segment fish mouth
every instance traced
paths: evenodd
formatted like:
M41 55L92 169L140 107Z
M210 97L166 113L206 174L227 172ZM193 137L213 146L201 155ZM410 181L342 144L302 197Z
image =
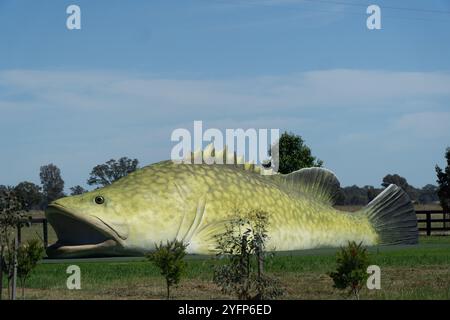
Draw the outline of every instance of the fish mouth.
M47 248L47 256L50 258L71 258L86 257L115 256L120 255L123 248L122 240L115 230L98 218L94 216L82 216L78 215L62 205L53 203L49 205L45 213L48 221L52 226L56 233L58 239L57 242Z

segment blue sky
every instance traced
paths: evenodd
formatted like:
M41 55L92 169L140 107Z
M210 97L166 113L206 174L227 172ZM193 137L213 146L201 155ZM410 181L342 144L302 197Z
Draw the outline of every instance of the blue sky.
M204 128L277 128L300 134L318 157L338 175L343 185L379 185L383 176L389 173L399 173L416 187L435 182L434 164L443 165L443 154L450 141L450 1L327 1L283 0L121 1L38 1L0 0L0 184L13 185L25 180L39 182L39 166L52 162L60 167L67 186L84 185L92 166L123 155L138 158L143 165L167 159L174 144L169 136L175 128L192 129L194 120L203 120ZM366 29L366 6L370 4L380 5L382 12L382 31ZM66 28L66 7L74 3L81 7L82 29L70 31Z

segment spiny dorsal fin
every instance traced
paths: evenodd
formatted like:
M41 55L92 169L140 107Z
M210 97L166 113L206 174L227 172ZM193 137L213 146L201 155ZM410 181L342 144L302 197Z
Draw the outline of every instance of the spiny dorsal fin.
M327 169L315 167L311 168L306 168L284 175L279 176L282 182L286 186L292 191L307 194L315 199L328 204L333 205L340 188L340 184L337 178L333 172Z
M236 152L228 152L228 148L226 147L222 150L216 151L212 143L202 150L198 150L189 154L184 161L190 163L203 163L207 164L220 163L216 161L221 158L222 160L221 164L233 165L241 168L244 170L253 172L257 173L261 173L261 167L257 166L252 162L245 162L243 156L237 156Z

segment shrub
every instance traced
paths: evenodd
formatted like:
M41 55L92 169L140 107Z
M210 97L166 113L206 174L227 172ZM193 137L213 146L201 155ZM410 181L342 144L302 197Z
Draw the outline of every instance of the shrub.
M148 260L155 264L161 271L161 275L163 275L166 281L167 295L167 299L170 299L170 289L172 285L178 285L179 282L186 266L184 259L186 253L186 249L187 245L179 241L175 240L173 241L167 241L166 246L162 243L156 246L156 250L153 252L147 255Z
M362 243L357 244L354 242L349 242L347 247L341 248L336 257L337 265L337 270L328 274L333 279L335 288L342 290L349 289L349 295L354 294L355 299L359 299L359 293L368 278L367 269L369 265L369 260L367 250L362 245Z
M265 244L268 238L267 232L268 218L267 214L262 211L252 211L242 217L237 210L237 216L231 220L225 227L225 232L217 236L217 245L218 257L226 259L226 263L215 268L213 281L220 287L223 293L235 295L239 300L264 299L272 299L282 295L283 292L278 281L264 274L263 271L264 260L266 255L265 250Z
M31 273L36 266L39 260L43 258L45 252L44 248L39 240L34 239L20 245L17 252L17 275L20 281L22 289L22 298L24 298L24 290L26 281L29 277Z

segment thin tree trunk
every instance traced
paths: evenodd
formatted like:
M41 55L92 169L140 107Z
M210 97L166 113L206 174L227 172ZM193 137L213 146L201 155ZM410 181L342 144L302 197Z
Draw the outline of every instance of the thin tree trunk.
M353 291L354 293L354 297L355 295L356 300L360 300L358 288L357 290L356 287Z
M257 249L257 253L258 271L258 280L261 281L261 277L262 277L264 261L261 245L259 243Z
M170 286L168 281L166 281L167 291L167 298L169 301L170 297Z
M11 281L10 281L11 279L9 275L9 271L8 273L7 284L7 289L8 299L11 299Z
M3 284L3 261L4 251L4 247L2 244L0 252L0 300L2 300Z
M15 237L14 242L13 261L13 275L12 290L12 300L16 300L16 296L17 280L17 261L18 241L18 233L17 231Z

